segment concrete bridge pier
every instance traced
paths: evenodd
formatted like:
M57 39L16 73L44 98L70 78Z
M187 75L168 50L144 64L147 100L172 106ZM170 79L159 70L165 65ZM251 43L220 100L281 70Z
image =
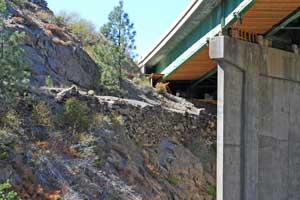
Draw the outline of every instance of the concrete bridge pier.
M293 200L300 199L300 55L234 39L226 36L218 36L210 40L210 57L218 62L218 109L217 174L217 200Z

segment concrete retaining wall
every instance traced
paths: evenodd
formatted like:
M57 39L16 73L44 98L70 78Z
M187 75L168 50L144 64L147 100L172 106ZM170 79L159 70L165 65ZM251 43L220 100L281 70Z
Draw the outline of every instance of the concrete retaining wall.
M218 72L218 123L217 188L218 200L300 200L300 55L236 40L225 36L219 36L210 41L210 57L219 63Z

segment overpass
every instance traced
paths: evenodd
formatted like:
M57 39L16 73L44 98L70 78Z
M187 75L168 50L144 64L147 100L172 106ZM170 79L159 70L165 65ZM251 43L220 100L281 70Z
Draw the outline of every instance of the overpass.
M175 93L179 92L189 97L203 98L206 93L218 99L217 179L217 200L292 200L300 199L300 62L299 48L300 42L300 0L194 0L162 38L143 58L139 64L143 72L151 75L153 83L166 81L170 82L171 90Z
M154 83L157 81L169 81L174 88L174 94L177 89L188 91L195 88L208 77L215 74L217 63L209 58L208 43L209 39L221 33L226 34L238 39L257 42L257 37L261 35L273 41L275 46L282 46L290 45L291 42L287 32L295 31L297 30L286 29L289 25L293 26L294 19L297 19L299 15L299 0L194 0L176 21L170 29L144 57L139 64L145 74L152 74ZM192 92L197 92L197 89Z

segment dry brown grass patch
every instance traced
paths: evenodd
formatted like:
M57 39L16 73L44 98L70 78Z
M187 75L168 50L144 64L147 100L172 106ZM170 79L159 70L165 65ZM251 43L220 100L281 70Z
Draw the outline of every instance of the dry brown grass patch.
M72 41L66 41L66 42L62 40L57 37L54 37L52 40L54 44L58 45L67 46L71 46L72 45Z

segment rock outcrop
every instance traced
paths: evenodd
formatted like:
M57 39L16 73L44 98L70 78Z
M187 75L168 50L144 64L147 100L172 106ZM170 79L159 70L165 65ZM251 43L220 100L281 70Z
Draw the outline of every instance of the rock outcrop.
M25 59L29 65L32 73L31 85L44 86L47 79L51 79L55 85L69 85L73 83L85 88L94 88L99 77L99 72L98 67L90 57L81 47L79 42L74 35L63 28L51 23L51 19L53 18L53 13L47 7L46 1L40 0L34 0L30 1L26 1L22 7L7 0L8 6L9 17L6 21L6 26L12 30L17 30L26 33L26 40L22 46L25 51Z

